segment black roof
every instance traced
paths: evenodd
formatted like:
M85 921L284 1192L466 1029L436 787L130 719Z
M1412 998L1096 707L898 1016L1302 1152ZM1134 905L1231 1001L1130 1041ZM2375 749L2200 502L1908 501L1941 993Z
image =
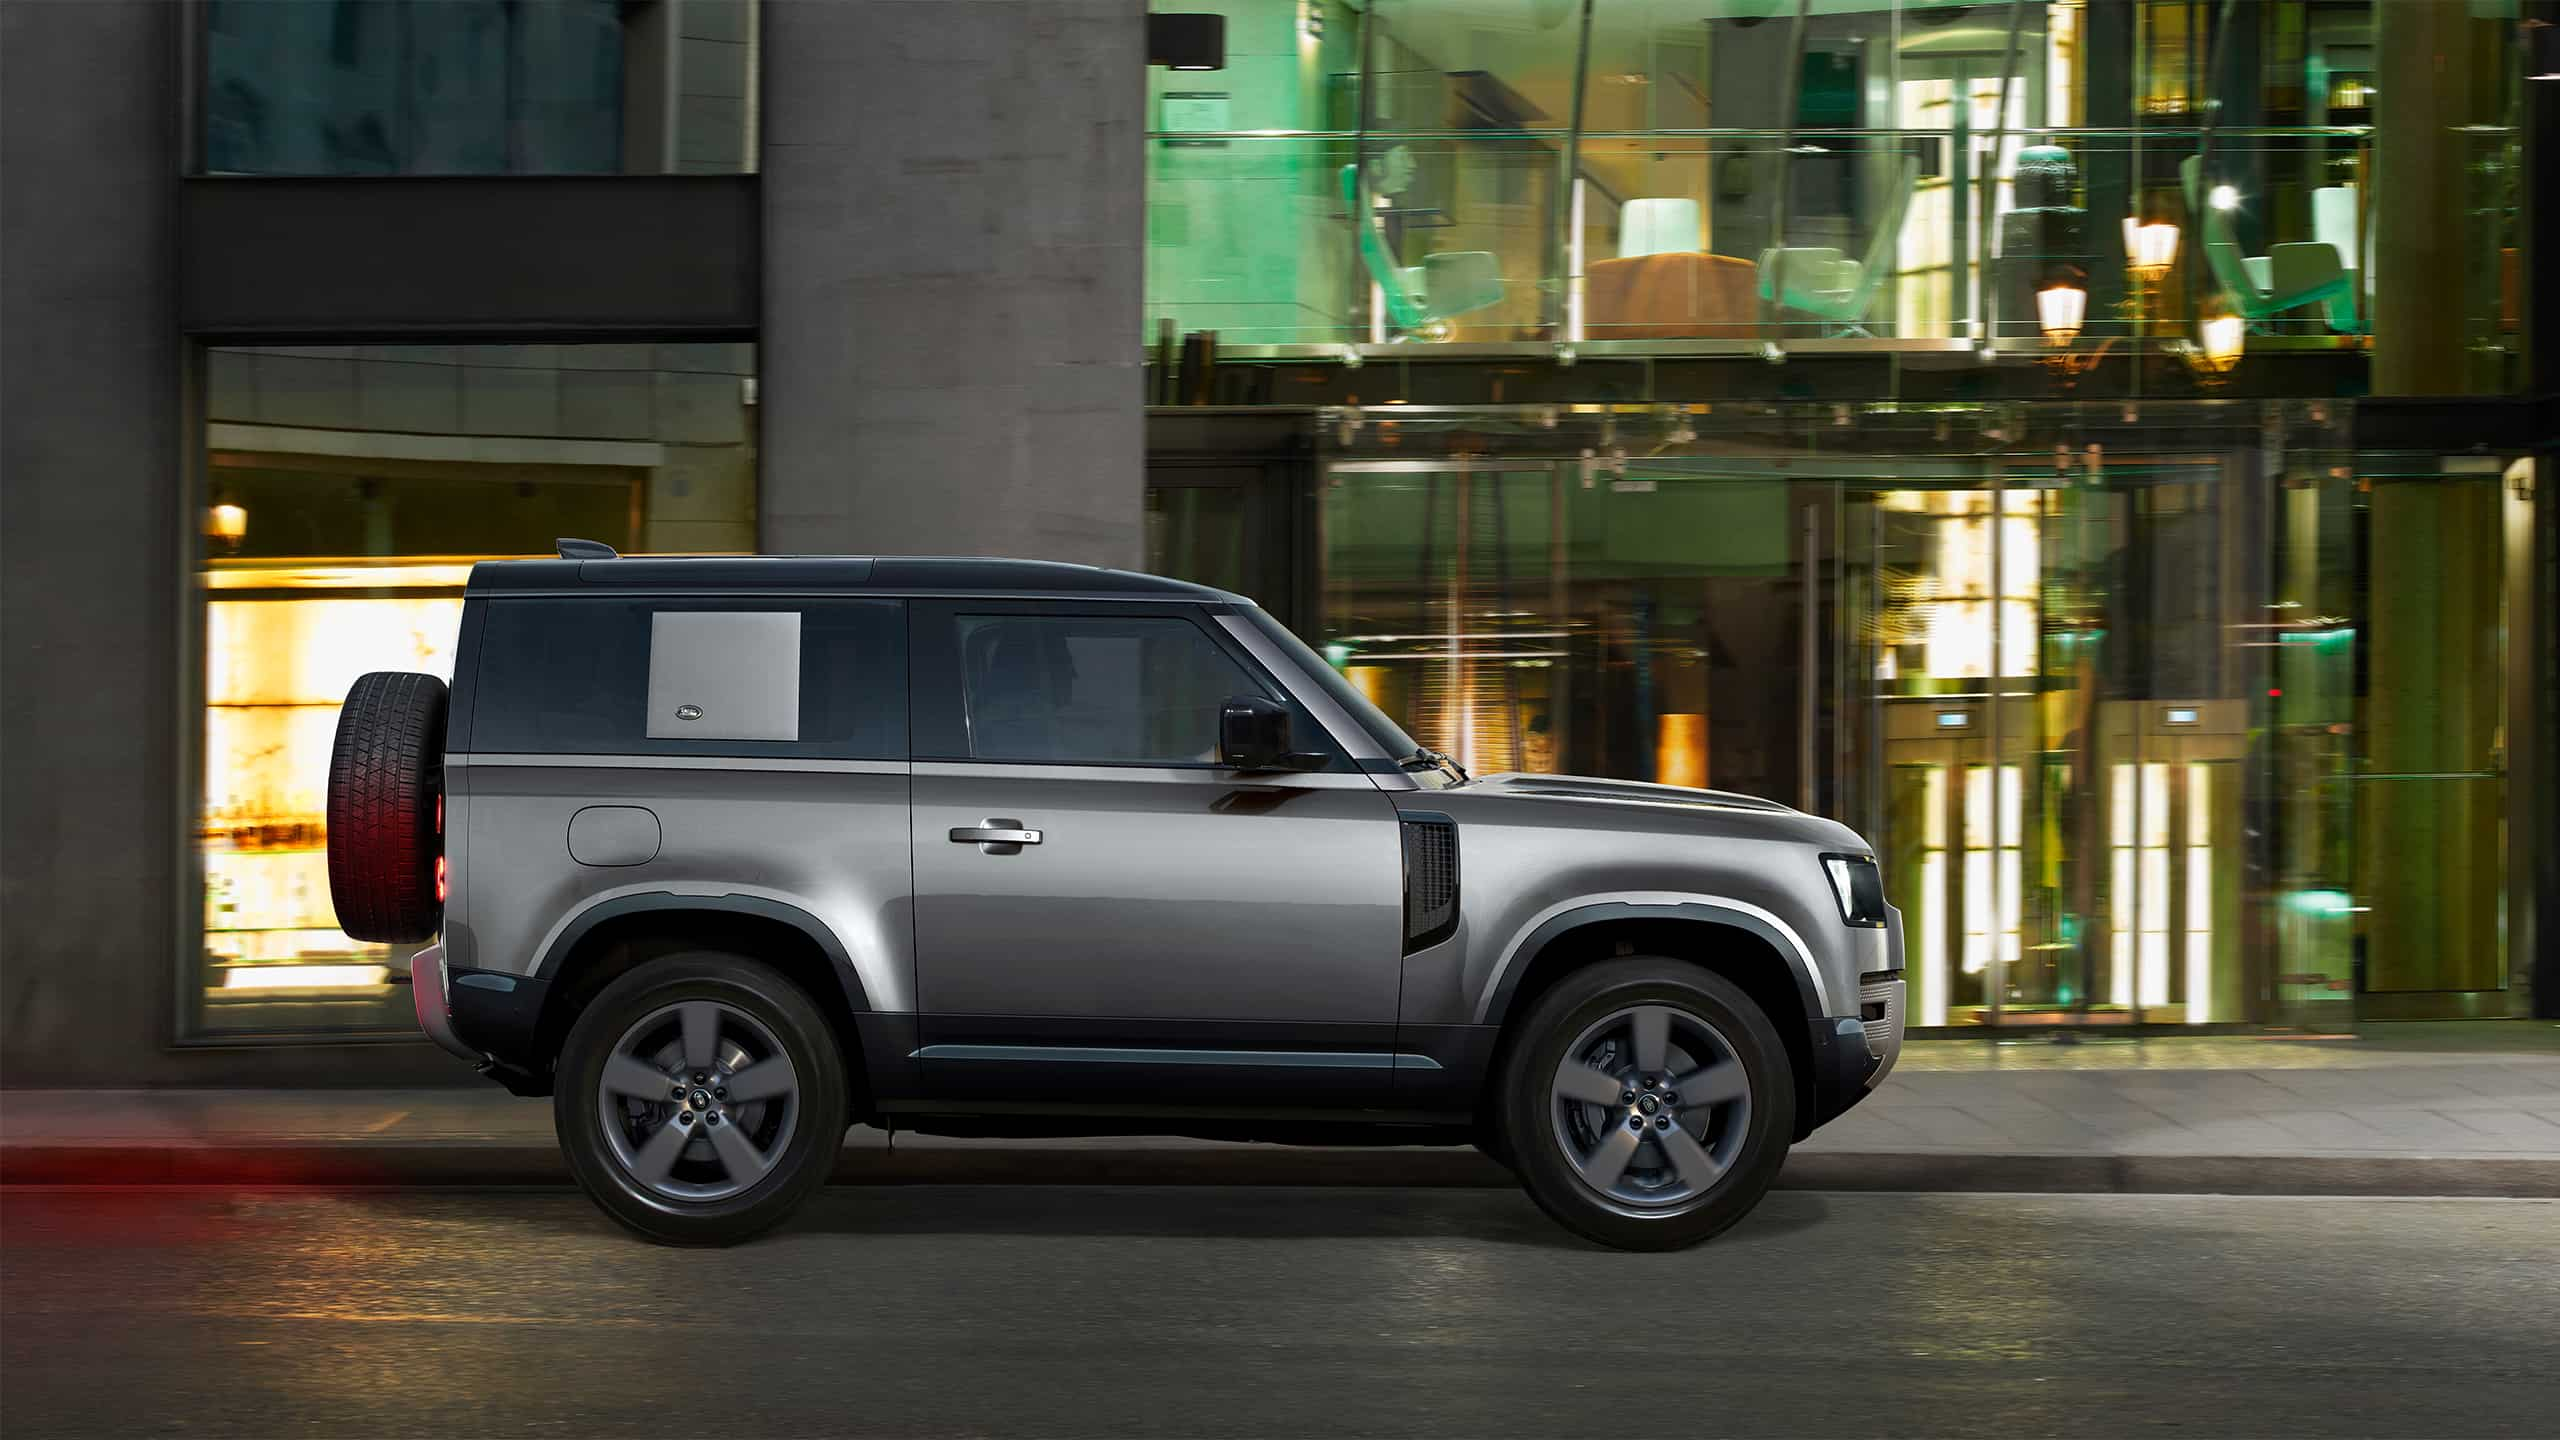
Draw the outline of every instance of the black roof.
M912 557L724 556L486 561L473 566L466 591L470 594L718 591L752 593L894 593L1213 601L1248 604L1243 598L1214 588L1138 572L1058 562L975 557Z

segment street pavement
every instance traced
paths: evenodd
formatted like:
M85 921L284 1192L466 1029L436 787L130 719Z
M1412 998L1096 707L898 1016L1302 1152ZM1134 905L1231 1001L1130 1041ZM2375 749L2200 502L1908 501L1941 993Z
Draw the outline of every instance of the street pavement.
M2362 1038L2172 1037L2056 1044L2039 1037L1914 1041L1878 1093L1798 1146L1780 1183L1798 1189L2560 1196L2560 1027L2547 1022L2372 1027ZM475 1083L430 1091L0 1091L0 1181L15 1183L171 1182L388 1184L565 1182L549 1106ZM840 1179L903 1182L1183 1183L1509 1185L1510 1176L1468 1149L1407 1147L1286 1148L1144 1137L1019 1142L945 1139L861 1128L849 1135Z
M1516 1194L1488 1188L916 1186L834 1188L784 1231L733 1251L662 1250L624 1236L571 1192L117 1187L0 1191L0 1427L20 1435L1502 1435L1607 1436L1941 1434L2462 1436L2547 1433L2560 1396L2560 1201L1779 1193L1719 1242L1679 1255L1617 1255L1573 1241Z

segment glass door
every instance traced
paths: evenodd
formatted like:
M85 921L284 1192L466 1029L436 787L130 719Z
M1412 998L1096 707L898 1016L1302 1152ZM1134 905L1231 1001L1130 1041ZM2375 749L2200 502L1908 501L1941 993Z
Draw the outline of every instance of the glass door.
M2359 1017L2381 1019L2506 1014L2506 907L2510 883L2505 774L2508 726L2507 637L2519 620L2506 584L2509 556L2529 529L2530 488L2507 484L2502 460L2464 457L2391 457L2365 466L2358 492L2364 506L2357 750L2347 780L2355 824L2352 904L2347 908L2358 950Z
M1878 742L1882 805L1869 827L1887 866L1888 893L1905 913L1914 1025L1996 1023L2007 1009L2065 1007L2086 996L2057 947L2062 848L2051 828L2070 813L2056 798L2056 781L2070 775L2067 751L2051 733L2058 714L2045 671L2047 546L2059 508L2056 494L1991 473L1933 465L1860 488L1847 503L1849 566L1872 573L1872 609L1849 622L1860 641L1844 664L1862 688Z
M2001 459L1902 466L1903 478L1877 477L1846 498L1846 568L1870 577L1843 594L1873 594L1843 663L1872 715L1877 802L1864 821L1886 862L1888 893L1905 914L1914 1025L2211 1023L2243 1019L2242 811L2250 729L2246 671L2227 655L2229 623L2248 577L2219 461L2129 458L2065 472Z

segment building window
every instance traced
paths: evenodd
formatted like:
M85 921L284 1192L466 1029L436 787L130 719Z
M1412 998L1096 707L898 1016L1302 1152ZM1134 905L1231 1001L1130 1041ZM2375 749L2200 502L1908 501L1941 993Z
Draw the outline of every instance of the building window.
M742 344L220 347L206 352L205 493L200 513L204 708L197 831L202 883L202 943L188 963L186 1033L199 1037L409 1028L408 995L396 982L414 948L356 943L336 928L326 878L325 781L339 703L356 675L385 668L450 676L464 580L478 558L549 553L557 536L580 535L641 552L747 552L755 545L754 346Z
M203 8L200 166L205 173L283 175L734 173L756 169L756 0L213 0Z

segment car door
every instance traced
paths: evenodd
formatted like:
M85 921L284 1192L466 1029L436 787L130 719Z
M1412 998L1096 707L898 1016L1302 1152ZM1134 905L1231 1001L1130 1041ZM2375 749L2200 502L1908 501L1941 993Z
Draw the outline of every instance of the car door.
M1392 803L1300 709L1293 714L1292 745L1325 758L1309 771L1238 774L1217 764L1217 711L1230 695L1288 696L1193 605L934 600L911 607L915 756L912 810L918 991L925 1088L937 1097L1181 1108L1383 1102L1391 1077L1401 946L1401 851Z

